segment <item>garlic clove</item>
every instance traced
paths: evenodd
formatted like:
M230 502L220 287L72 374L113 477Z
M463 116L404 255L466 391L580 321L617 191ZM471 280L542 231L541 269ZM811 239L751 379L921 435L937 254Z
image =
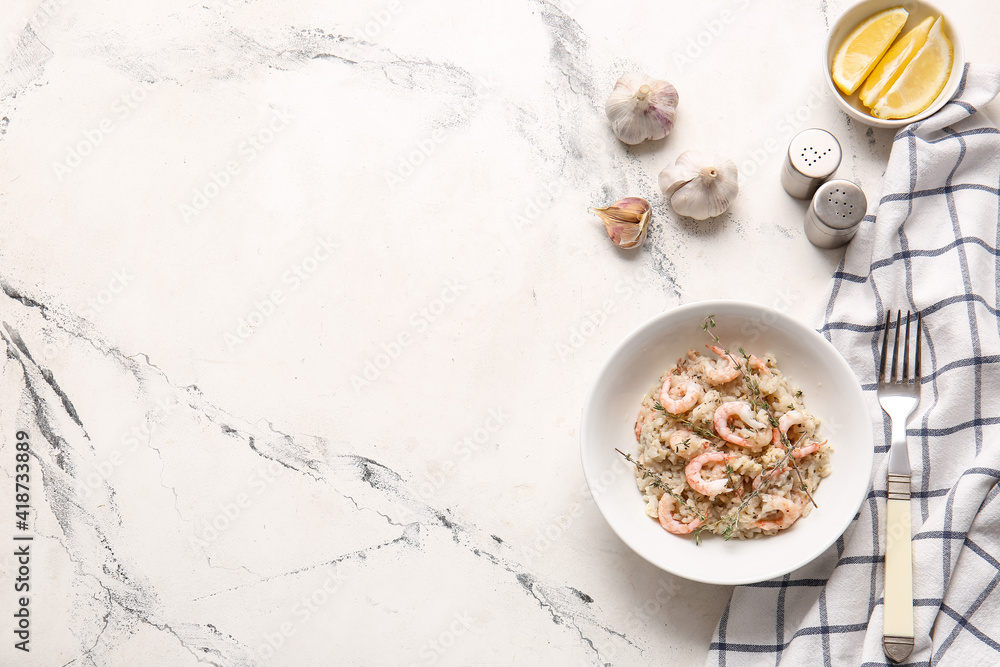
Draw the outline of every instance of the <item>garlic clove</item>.
M615 245L625 249L640 247L645 240L651 216L651 205L644 198L630 197L620 200L609 207L589 209L602 219L609 237Z
M658 179L661 189L668 198L672 197L676 190L694 179L698 174L698 172L680 164L676 164L667 167L662 170Z
M654 79L643 73L633 73L620 77L606 103L605 111L615 134L622 142L631 145L638 144L647 139L656 140L664 138L673 128L678 98L677 90L668 82Z
M687 216L697 220L702 220L720 215L729 208L730 201L724 194L720 193L714 188L705 189L693 182L689 182L677 190L671 199L671 205L679 215Z
M735 162L709 152L693 150L687 151L677 158L676 163L663 169L659 176L659 185L669 199L672 207L677 214L701 220L720 215L727 210L738 193L738 172Z

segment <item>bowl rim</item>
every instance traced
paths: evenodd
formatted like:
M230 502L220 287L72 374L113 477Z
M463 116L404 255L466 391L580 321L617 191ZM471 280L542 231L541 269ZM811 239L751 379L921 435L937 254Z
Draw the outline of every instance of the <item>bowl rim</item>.
M898 129L931 116L942 108L952 99L959 87L964 72L965 62L964 46L955 24L948 15L933 3L922 0L859 0L846 7L828 29L822 55L823 74L828 87L842 110L851 118L867 125L883 128ZM833 38L849 15L857 12L863 6L872 6L871 14L894 7L901 6L912 12L914 8L919 7L932 14L943 17L946 29L952 42L954 58L950 75L944 87L935 100L927 109L909 118L897 119L880 119L859 110L848 101L834 83L831 70L832 58L837 46L833 44ZM900 34L904 34L910 18Z
M858 445L867 456L863 468L869 471L865 484L855 498L844 498L839 504L848 506L851 512L843 512L841 523L831 526L826 538L815 542L815 547L802 557L768 571L765 575L733 576L713 578L694 576L657 561L647 555L646 549L637 544L613 522L602 500L603 493L595 488L600 472L592 469L587 452L589 429L587 416L594 411L599 389L613 369L612 363L650 329L660 326L663 321L692 311L708 313L730 309L751 308L778 318L773 326L784 327L790 325L797 333L801 333L831 352L830 362L838 365L855 380L857 394L864 401L863 390L852 368L836 348L817 331L786 313L755 302L725 299L707 299L690 302L664 311L646 320L624 337L606 358L592 383L581 414L580 451L583 470L591 496L605 521L620 540L636 554L661 570L692 581L717 585L740 585L756 583L780 577L806 565L821 555L849 529L868 494L874 462L874 434L871 428L864 430L866 440Z

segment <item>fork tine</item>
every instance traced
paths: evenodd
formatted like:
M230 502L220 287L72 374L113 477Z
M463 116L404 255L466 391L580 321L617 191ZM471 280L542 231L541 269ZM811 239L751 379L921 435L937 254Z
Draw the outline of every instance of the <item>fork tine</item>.
M922 338L922 315L920 311L917 312L916 331L916 344L915 367L914 372L915 378L915 382L919 385L921 378L921 360Z
M897 313L895 329L894 344L892 358L890 382L896 382L898 363L898 356L899 338L901 319L901 310L898 310Z
M911 311L908 311L906 323L904 342L903 364L902 371L901 381L908 383L913 379L909 376L910 359L910 329Z
M887 354L887 349L889 333L891 321L891 310L887 310L882 340L880 359L880 364L878 381L881 383L885 380L885 373Z

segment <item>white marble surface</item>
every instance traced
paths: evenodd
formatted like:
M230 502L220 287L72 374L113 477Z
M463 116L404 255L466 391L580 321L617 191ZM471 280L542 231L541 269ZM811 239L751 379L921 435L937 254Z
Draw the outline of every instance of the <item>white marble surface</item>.
M795 130L815 125L835 132L846 149L840 173L874 193L893 134L850 124L825 91L818 59L826 28L846 2L599 3L591 0L480 2L413 0L346 2L15 0L0 16L0 175L0 315L7 352L0 378L0 488L12 507L16 429L30 434L31 553L30 654L13 647L16 558L4 547L0 664L89 666L275 665L700 664L729 590L675 579L634 556L611 532L592 503L578 458L578 419L590 381L612 347L638 323L680 302L721 297L754 300L814 321L840 252L814 250L800 230L804 204L786 197L777 180L780 156ZM741 168L741 194L728 215L701 224L673 215L657 192L656 173L688 147L729 154ZM676 130L664 141L626 149L609 132L602 105L616 78L634 69L669 79L681 93ZM639 195L655 203L655 225L641 252L616 251L587 207ZM971 61L998 61L1000 7L966 0L949 3Z

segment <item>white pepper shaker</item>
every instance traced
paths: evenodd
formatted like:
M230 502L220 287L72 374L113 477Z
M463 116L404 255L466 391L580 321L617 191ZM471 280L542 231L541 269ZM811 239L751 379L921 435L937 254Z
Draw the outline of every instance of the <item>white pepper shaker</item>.
M840 247L848 243L854 236L867 209L867 200L861 188L856 184L847 180L837 179L824 182L816 191L805 216L804 228L807 238L817 247L828 249Z
M782 185L788 194L799 199L808 199L813 196L819 186L832 177L840 165L842 157L842 149L836 137L828 131L818 128L810 128L799 133L791 140L784 161L781 176Z

